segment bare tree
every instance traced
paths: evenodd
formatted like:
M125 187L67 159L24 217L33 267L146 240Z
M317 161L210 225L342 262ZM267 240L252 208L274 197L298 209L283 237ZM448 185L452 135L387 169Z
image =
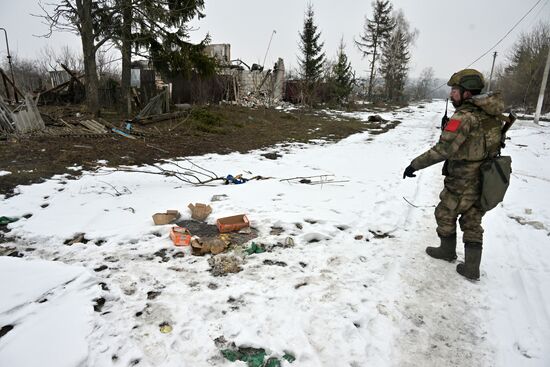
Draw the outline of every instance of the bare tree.
M39 51L39 55L35 62L42 73L47 73L50 71L61 70L61 64L65 65L72 71L79 73L84 72L84 61L81 54L79 54L72 49L67 44L60 49L56 51L53 47L49 46L44 47Z
M96 55L99 48L111 39L113 35L113 31L111 25L112 17L115 11L111 4L106 0L59 0L54 4L47 4L39 3L43 11L43 15L37 15L42 18L49 27L49 31L43 36L50 37L53 31L63 31L75 33L80 36L82 45L84 64L84 70L86 81L86 100L89 111L98 116L100 111L99 102L99 82L97 70Z
M434 70L432 67L427 67L422 70L418 79L414 87L414 99L419 100L425 99L430 97L429 94L433 89L435 87Z
M497 88L501 90L505 101L509 105L522 108L526 111L534 110L537 100L540 83L544 69L546 58L550 44L550 22L542 22L538 24L529 32L522 34L512 48L508 59L508 63L500 71L497 67ZM543 110L547 111L550 107L550 88L546 89L545 101L549 101L543 106Z

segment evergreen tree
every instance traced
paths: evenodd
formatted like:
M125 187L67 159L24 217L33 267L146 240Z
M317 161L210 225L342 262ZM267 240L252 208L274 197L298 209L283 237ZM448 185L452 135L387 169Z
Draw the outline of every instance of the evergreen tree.
M371 100L376 74L376 67L380 54L381 45L388 39L394 27L394 23L391 16L392 6L389 0L377 0L372 3L374 12L372 20L365 17L365 22L363 28L363 32L360 36L360 40L355 42L357 47L362 53L364 57L371 57L370 62L370 74L368 86L367 97Z
M402 101L408 72L408 64L410 60L410 46L416 36L416 31L411 31L408 23L404 16L403 11L399 10L393 16L393 22L395 26L389 36L382 45L382 54L380 64L380 71L384 80L384 86L385 96L388 101Z
M195 17L203 18L204 0L172 0L162 1L136 0L112 0L117 13L112 22L115 33L113 37L121 51L122 57L122 91L126 100L130 100L130 82L131 60L132 54L141 56L151 59L156 70L168 74L172 74L180 72L188 73L192 68L202 74L213 74L215 64L202 53L204 47L209 41L208 35L199 45L188 43L190 27L186 24Z
M337 54L337 59L336 63L332 66L333 79L332 84L334 88L334 92L335 96L340 103L344 101L350 95L354 81L354 73L352 69L351 65L345 52L345 45L342 37L340 42Z
M300 42L299 46L302 54L299 58L300 75L305 84L306 90L310 95L312 93L315 86L321 78L323 67L325 60L325 54L322 50L324 43L319 42L321 34L318 30L314 20L314 14L313 5L309 3L305 15L303 30L300 36Z

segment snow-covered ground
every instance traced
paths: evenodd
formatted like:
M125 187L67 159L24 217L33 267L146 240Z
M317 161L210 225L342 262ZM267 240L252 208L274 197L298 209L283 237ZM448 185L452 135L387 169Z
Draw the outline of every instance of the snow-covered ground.
M455 273L455 265L427 257L424 247L437 244L433 212L442 183L441 165L418 172L417 179L402 180L402 172L409 162L437 140L442 101L381 115L403 122L385 134L361 133L336 143L290 144L244 154L194 156L191 161L220 175L239 174L274 177L241 185L218 185L194 187L164 176L126 172L88 173L76 181L57 177L44 183L19 188L20 195L0 201L0 214L21 219L8 225L16 241L4 244L25 256L0 258L0 336L0 366L246 366L245 361L231 362L222 357L220 341L240 347L263 348L269 356L280 358L282 366L550 366L550 211L547 192L550 187L550 129L519 120L513 128L505 153L513 156L513 180L505 201L484 217L485 239L481 281L469 282ZM256 241L271 250L247 256L237 250L243 271L215 278L209 271L208 257L180 256L168 237L170 226L153 226L151 214L175 208L189 218L188 203L207 202L214 208L207 222L226 215L246 213L260 234ZM337 183L310 185L279 179L333 174ZM78 233L85 233L86 243L63 244ZM264 158L266 151L283 154L277 161ZM213 195L227 195L226 200L210 202ZM281 358L287 352L297 359L291 363ZM101 297L106 300L104 306L93 301ZM354 113L365 120L370 113ZM459 260L464 256L459 245Z

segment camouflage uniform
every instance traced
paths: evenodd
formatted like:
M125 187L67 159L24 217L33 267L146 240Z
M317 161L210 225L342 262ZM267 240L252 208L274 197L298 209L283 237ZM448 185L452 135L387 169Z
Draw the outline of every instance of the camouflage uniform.
M437 232L440 237L451 237L456 235L456 221L460 215L459 221L465 243L474 243L483 244L483 229L481 225L482 218L485 213L480 207L480 195L481 187L479 167L486 158L498 155L500 144L502 123L499 117L502 112L503 103L498 94L479 96L466 100L455 112L444 128L437 144L413 160L410 164L416 171L446 160L443 171L445 177L444 188L440 195L440 201L435 210L435 215L437 223Z

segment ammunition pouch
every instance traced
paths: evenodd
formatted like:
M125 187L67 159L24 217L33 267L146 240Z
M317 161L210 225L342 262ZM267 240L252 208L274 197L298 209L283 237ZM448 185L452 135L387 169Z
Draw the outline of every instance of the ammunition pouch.
M483 211L488 211L492 209L501 202L503 201L506 192L509 185L510 176L512 171L511 166L511 156L496 156L498 157L491 158L483 162L480 167L481 181L482 185L481 192L480 204Z

